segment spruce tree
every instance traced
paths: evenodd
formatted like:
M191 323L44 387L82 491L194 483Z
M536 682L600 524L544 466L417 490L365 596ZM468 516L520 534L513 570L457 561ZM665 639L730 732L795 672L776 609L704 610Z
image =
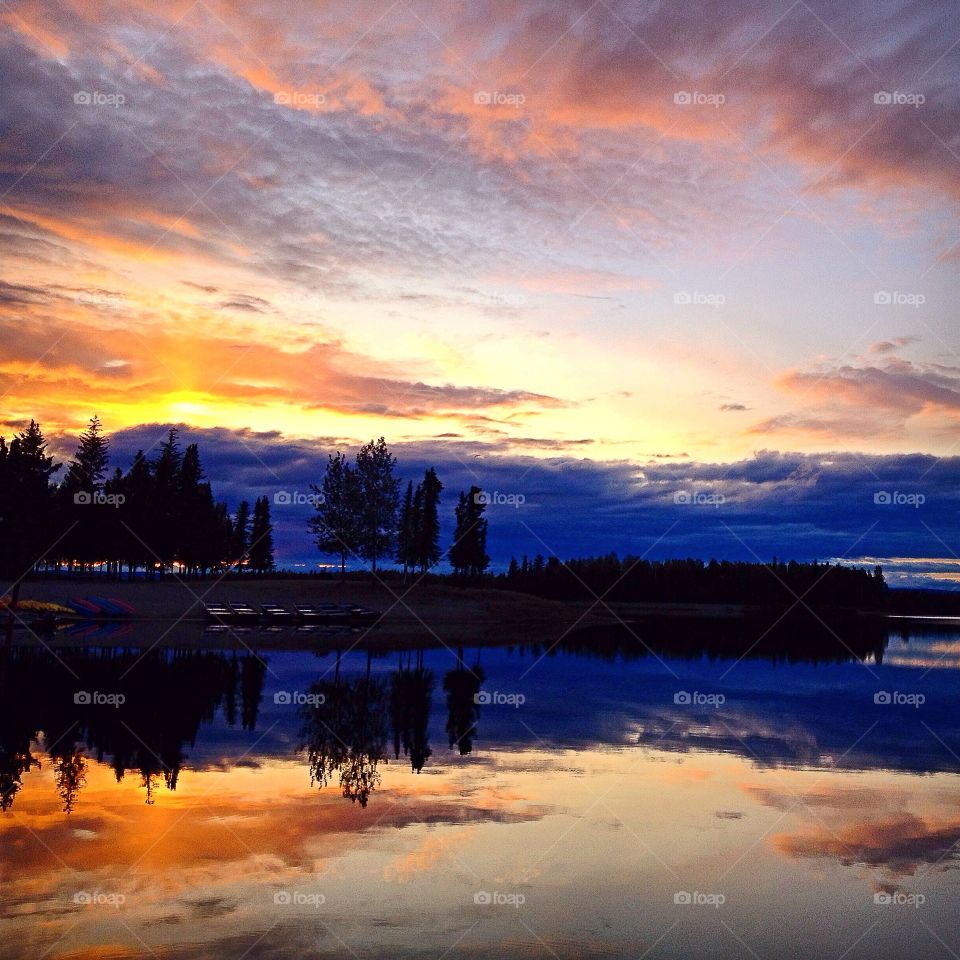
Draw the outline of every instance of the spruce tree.
M413 485L412 481L408 481L408 485L400 512L397 540L397 550L396 559L403 565L403 573L405 583L409 568L415 564L414 502Z
M230 561L237 566L238 572L242 570L249 548L250 507L248 501L242 500L239 505L233 522L232 537L230 547Z
M443 489L434 468L429 468L425 473L422 485L417 489L422 491L420 508L417 514L416 537L417 547L416 558L421 574L425 574L430 568L438 563L441 557L439 514L440 495Z
M256 573L261 574L274 568L274 549L272 528L268 498L264 495L255 501L249 551L249 564Z

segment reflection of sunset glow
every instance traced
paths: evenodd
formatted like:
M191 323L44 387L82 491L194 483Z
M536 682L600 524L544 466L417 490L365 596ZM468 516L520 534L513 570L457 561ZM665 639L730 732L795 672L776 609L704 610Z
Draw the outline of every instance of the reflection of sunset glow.
M414 777L403 763L382 766L383 784L367 810L343 801L337 788L311 790L302 764L264 759L253 768L186 772L176 793L158 790L154 806L144 806L144 790L132 773L119 786L108 769L92 762L81 804L70 818L58 811L49 762L30 775L14 818L0 820L0 847L29 856L28 876L3 882L4 897L44 901L45 931L24 936L65 936L55 956L71 956L93 932L133 951L138 937L155 949L179 941L183 931L207 944L260 936L278 924L270 943L287 943L292 924L318 918L342 932L347 918L368 915L368 900L377 903L372 916L413 916L428 897L435 909L460 911L484 883L523 890L539 923L579 924L621 885L648 891L654 905L681 882L698 889L723 889L730 902L755 890L756 878L789 875L793 884L835 884L803 864L809 858L835 860L858 879L842 896L865 900L894 878L912 876L919 861L933 862L960 829L949 796L953 778L792 770L758 771L751 762L717 754L685 759L668 754L602 749L573 752L522 751L497 755L491 769L439 766L430 777ZM92 907L79 911L69 902L75 890L95 888L125 895L124 907L114 915ZM308 906L278 914L272 896L277 889L323 893L323 914ZM581 891L561 920L545 889ZM773 829L767 848L751 848L743 862L746 839ZM606 868L613 857L620 867L614 879Z

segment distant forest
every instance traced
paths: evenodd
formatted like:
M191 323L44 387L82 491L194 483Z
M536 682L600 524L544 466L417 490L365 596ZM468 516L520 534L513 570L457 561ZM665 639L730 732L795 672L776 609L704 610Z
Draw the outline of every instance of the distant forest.
M877 566L873 571L831 564L773 561L769 564L692 559L653 561L610 555L561 561L558 557L512 558L507 573L494 579L497 586L551 599L589 601L601 598L606 602L724 603L789 605L800 599L806 604L875 608L884 605L888 591L881 568Z

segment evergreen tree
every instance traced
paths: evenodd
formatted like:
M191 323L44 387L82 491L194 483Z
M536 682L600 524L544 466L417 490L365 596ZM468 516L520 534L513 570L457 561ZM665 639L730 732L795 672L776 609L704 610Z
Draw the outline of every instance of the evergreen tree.
M455 513L455 521L454 541L448 553L449 560L455 571L461 577L480 576L489 564L489 557L486 552L487 522L483 515L486 505L479 487L473 485L468 493L460 492Z
M396 558L403 566L404 581L406 581L408 569L415 564L415 554L414 497L412 481L408 481L408 485L400 512L397 540L397 551Z
M158 565L161 579L175 558L177 543L177 506L181 468L181 457L175 428L171 428L153 467L152 506L148 524L150 536L145 542Z
M244 563L247 559L250 541L249 536L250 509L248 501L242 500L239 505L233 522L232 537L230 547L230 560L239 567L237 571L241 571Z
M154 499L152 487L153 479L150 465L141 449L135 456L130 468L124 476L119 489L125 499L117 510L121 533L121 552L128 569L128 576L133 576L141 564L147 570L155 558L147 544L152 533L151 509Z
M59 488L57 515L59 524L66 533L59 545L58 556L66 557L70 568L77 561L83 568L96 561L105 559L108 551L107 528L116 519L108 516L110 508L96 500L104 491L104 478L109 458L109 442L103 434L101 421L95 414L79 438L75 457L68 465L67 471Z
M264 495L255 501L251 531L251 539L249 551L249 564L254 571L260 574L273 569L274 563L272 526L270 518L269 499Z
M92 493L102 491L105 473L109 460L109 441L102 433L102 424L95 414L90 420L87 429L79 436L79 445L74 459L70 462L64 483L75 485L75 489Z
M0 449L0 575L12 582L11 595L14 605L19 598L20 582L47 554L55 549L57 539L63 536L64 530L54 529L51 523L54 491L50 483L51 476L61 467L46 450L46 441L38 424L32 419L28 429L17 434L8 447L4 443Z
M422 484L417 491L422 493L419 508L416 514L416 563L422 575L441 560L440 542L439 507L440 495L443 489L434 468L429 468L425 473Z

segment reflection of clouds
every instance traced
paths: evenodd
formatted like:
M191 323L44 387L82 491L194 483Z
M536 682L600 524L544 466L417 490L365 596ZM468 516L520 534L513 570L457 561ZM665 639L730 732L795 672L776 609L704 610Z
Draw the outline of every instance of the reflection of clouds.
M960 851L955 849L960 840L960 819L949 821L929 821L907 813L881 821L853 824L833 830L819 828L797 833L778 834L770 840L774 848L790 858L825 858L834 859L845 865L859 864L888 870L895 875L912 875L923 864L948 866L960 857Z
M859 865L883 870L896 877L912 875L924 864L946 868L956 861L960 853L954 846L960 842L960 818L955 814L956 804L949 793L910 791L903 782L880 785L837 780L835 774L829 774L830 781L804 786L801 782L794 791L782 784L744 783L740 788L761 805L800 817L798 828L771 836L770 843L774 850L792 859L832 859L846 866ZM885 888L882 880L874 880L879 892L894 892ZM922 813L908 808L923 805Z
M472 839L473 831L469 828L438 836L428 835L419 847L385 865L383 871L383 877L387 882L408 883L420 874L436 868L446 861L455 860L459 853Z
M172 927L183 926L194 940L229 937L239 930L255 930L288 918L269 915L275 890L332 890L340 879L340 862L354 852L374 849L383 835L430 824L429 830L460 824L452 833L430 836L421 848L391 863L389 879L405 881L453 856L468 843L477 824L539 820L548 810L517 794L431 782L422 789L396 772L402 791L386 786L378 793L375 813L343 802L337 789L318 793L305 787L302 765L270 763L257 770L238 768L227 777L219 772L194 772L189 790L164 795L153 807L144 806L142 794L131 780L116 785L108 767L93 765L79 816L65 817L60 812L46 762L19 799L16 815L0 819L0 861L19 864L1 886L4 919L15 921L29 904L33 924L16 948L28 953L0 952L2 958L28 955L31 938L57 937L76 925L81 939L92 935L107 943L112 924L122 922L134 930L154 930L161 941ZM123 895L126 899L120 913L77 906L72 896L83 889ZM117 942L129 942L122 925L117 932Z

